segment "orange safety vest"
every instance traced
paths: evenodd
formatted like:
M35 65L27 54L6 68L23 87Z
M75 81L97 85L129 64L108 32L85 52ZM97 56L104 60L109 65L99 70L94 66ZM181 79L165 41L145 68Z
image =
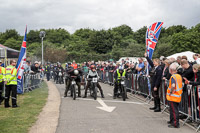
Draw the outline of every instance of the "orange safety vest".
M167 95L166 96L168 101L177 102L177 103L181 102L182 87L182 77L178 74L173 74L170 79L169 84L169 86L167 90ZM172 76L174 78L175 82L175 92L170 94L171 90L171 82Z
M78 65L76 64L72 64L71 66L75 69L77 69Z

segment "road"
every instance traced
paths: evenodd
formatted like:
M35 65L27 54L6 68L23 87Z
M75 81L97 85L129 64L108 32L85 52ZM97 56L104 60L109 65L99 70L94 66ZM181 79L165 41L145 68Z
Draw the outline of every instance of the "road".
M125 102L120 99L113 99L112 97L113 87L106 84L101 84L104 92L105 98L101 98L99 93L98 96L98 100L94 100L89 96L86 98L79 98L76 100L74 100L70 97L63 98L65 87L64 85L56 85L62 97L61 102L59 122L57 128L56 133L146 133L167 133L171 132L182 133L194 133L195 130L185 125L180 127L179 129L172 129L168 128L167 121L169 120L169 116L167 114L158 112L158 113L149 110L150 105L144 102L133 96L128 95L129 99ZM82 89L82 97L84 93Z

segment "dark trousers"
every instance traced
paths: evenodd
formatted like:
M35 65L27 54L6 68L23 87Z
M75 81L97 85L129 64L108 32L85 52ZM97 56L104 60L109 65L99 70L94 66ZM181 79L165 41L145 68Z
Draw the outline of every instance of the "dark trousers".
M120 86L117 82L115 82L114 89L114 95L112 96L116 97L117 96L118 98L119 95L118 90L119 92ZM126 96L128 99L127 95L126 93ZM125 87L124 89L126 89ZM121 90L120 91L121 93Z
M1 95L3 94L4 82L0 82L0 105L3 100L5 98Z
M67 94L71 85L71 81L72 80L69 79L65 80L65 82L66 88L64 94L66 97L67 95ZM76 80L76 84L78 87L78 96L81 96L81 86L80 82L77 82ZM72 97L72 94L71 95Z
M50 73L48 72L46 73L47 81L51 80L50 79Z
M87 96L87 91L88 89L91 84L91 82L89 80L86 86L85 92L85 96ZM98 87L101 94L102 95L103 95L103 91L99 83L97 81L97 87Z
M117 83L115 81L114 90L114 96L117 96L118 95L118 91L119 87Z
M172 125L176 127L179 126L179 111L178 106L179 108L179 103L174 102L170 101L169 100L170 110L170 121Z
M8 107L9 105L9 100L11 94L12 97L12 106L18 105L17 104L17 85L6 85L5 94L5 107ZM11 93L12 91L12 95Z

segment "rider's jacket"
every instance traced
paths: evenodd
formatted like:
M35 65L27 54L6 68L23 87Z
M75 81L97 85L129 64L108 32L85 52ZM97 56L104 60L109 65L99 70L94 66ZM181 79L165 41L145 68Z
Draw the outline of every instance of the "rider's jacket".
M95 71L89 70L88 75L87 73L87 78L99 77L98 76L98 75L97 71Z

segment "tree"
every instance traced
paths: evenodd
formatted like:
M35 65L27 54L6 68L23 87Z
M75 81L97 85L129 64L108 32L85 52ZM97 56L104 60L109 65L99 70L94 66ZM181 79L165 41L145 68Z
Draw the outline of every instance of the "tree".
M140 44L145 44L145 37L147 29L147 27L145 26L141 28L140 29L133 33L133 39L135 40Z
M4 44L5 46L18 50L20 50L22 43L22 41L18 41L13 38L9 38L9 40L8 38Z
M97 31L94 33L92 33L89 39L88 45L96 52L100 54L104 54L110 51L111 51L113 44L114 46L113 36L111 33L104 30L99 30L101 31Z
M46 37L44 38L50 42L59 44L58 45L58 47L61 46L64 41L70 39L70 35L69 32L64 29L58 28L60 29L50 29L46 30Z
M37 42L39 43L40 42L41 44L41 38L39 36L40 31L36 30L37 31L33 30L30 30L27 35L27 43L31 43L29 44Z
M122 25L114 28L112 28L112 31L116 33L122 37L122 38L126 37L131 36L133 35L133 31L132 31L131 27L130 27L126 25Z
M179 33L177 33L172 36L172 41L171 41L173 48L174 51L176 52L191 51L198 53L199 53L200 49L199 45L200 43L200 33L193 32L189 32L185 34L181 32Z
M0 43L4 44L8 39L13 38L14 40L18 40L20 36L16 30L14 29L8 29L10 30L6 30L5 33L1 33L0 36Z
M88 28L84 29L81 28L81 29L74 31L76 32L72 35L75 35L79 37L80 37L80 39L84 40L88 40L89 39L91 34L94 32L95 32L95 31Z

